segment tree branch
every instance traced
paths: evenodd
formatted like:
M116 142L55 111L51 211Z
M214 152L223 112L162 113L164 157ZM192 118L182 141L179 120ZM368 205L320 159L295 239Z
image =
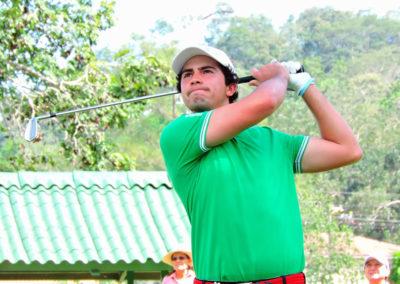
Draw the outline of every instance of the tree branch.
M51 79L45 76L31 68L22 64L10 61L7 61L8 65L9 64L18 70L22 71L26 74L31 75L47 83L49 86L60 89L61 91L65 91L64 85L65 86L83 86L82 81L85 77L86 76L81 76L83 77L76 80L68 82L64 81L59 82Z
M19 70L24 72L25 73L36 77L40 79L45 82L51 86L58 88L60 87L60 84L56 81L50 79L44 76L38 72L29 67L22 64L16 63L11 61L7 61L8 64Z
M384 205L380 206L376 209L375 214L372 219L373 219L374 222L378 216L378 212L383 209L386 208L390 207L397 204L400 204L400 200L396 200L392 201Z

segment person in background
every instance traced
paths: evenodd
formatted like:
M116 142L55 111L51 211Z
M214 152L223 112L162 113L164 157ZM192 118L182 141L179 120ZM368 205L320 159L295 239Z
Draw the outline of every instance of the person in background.
M391 283L387 280L390 274L390 267L388 259L384 256L380 254L372 254L368 256L367 256L364 261L364 273L367 279L369 284L386 284Z
M193 266L192 259L192 255L191 251L182 245L177 248L172 250L165 255L162 260L165 263L173 267L173 271L162 279L162 284L193 284L195 278L195 274L192 268Z

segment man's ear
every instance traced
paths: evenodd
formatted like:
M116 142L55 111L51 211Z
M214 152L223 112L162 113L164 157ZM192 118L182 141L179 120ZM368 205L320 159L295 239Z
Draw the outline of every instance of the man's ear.
M227 97L231 97L237 90L238 84L234 83L231 84L227 86L227 91L226 93Z

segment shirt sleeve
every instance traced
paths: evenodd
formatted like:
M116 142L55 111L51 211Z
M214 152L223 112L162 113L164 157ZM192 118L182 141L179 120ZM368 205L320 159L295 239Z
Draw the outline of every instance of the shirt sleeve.
M298 149L296 158L294 164L294 172L297 173L302 173L302 171L301 162L305 151L308 145L308 144L310 137L308 136L301 136L301 143L299 149Z
M169 175L175 175L178 171L183 174L191 169L191 165L203 155L210 150L205 144L207 131L212 111L207 112L188 114L178 118L165 127L161 134L160 140L160 144L165 163L169 173Z
M301 164L304 154L309 142L310 136L296 135L292 135L275 130L271 130L274 136L276 135L284 148L281 152L288 156L286 157L291 161L293 161L293 171L295 174L302 173L302 168Z

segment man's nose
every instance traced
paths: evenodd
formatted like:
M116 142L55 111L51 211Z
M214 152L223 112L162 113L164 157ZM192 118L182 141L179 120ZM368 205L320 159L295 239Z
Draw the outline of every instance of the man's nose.
M195 71L192 75L191 82L191 84L196 84L201 82L201 74L196 72Z

